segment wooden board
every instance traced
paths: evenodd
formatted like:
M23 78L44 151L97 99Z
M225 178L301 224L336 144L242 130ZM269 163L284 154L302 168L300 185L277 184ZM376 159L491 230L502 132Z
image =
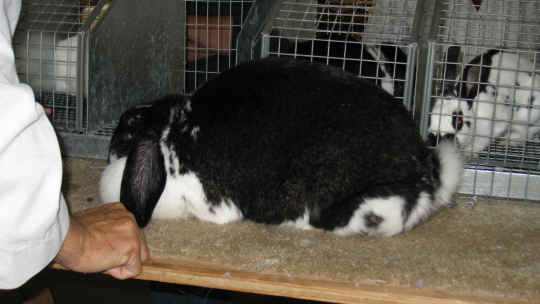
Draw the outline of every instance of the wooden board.
M493 303L538 303L513 299L479 295L455 294L446 292L420 288L416 289L405 287L370 284L352 284L348 282L339 282L313 277L301 277L278 275L256 273L238 270L224 266L194 260L155 257L145 262L142 273L136 279L146 280L227 290L327 302L348 303L390 303L411 304L438 303L436 304ZM52 268L66 270L61 265L53 264Z

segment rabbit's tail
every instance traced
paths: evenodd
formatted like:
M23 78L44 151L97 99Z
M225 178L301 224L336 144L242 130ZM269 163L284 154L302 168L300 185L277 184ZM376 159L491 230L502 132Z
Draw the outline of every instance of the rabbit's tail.
M405 222L403 231L407 231L424 221L432 214L444 206L450 205L452 201L452 197L456 192L461 181L463 173L463 161L460 154L457 149L456 145L451 141L446 141L440 143L435 150L431 151L431 155L427 160L426 164L430 172L428 175L423 178L423 182L428 184L432 191L420 191L415 203Z

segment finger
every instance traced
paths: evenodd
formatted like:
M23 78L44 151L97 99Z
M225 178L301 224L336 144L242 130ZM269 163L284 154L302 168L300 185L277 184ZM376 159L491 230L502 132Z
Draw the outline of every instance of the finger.
M74 215L78 217L85 216L91 216L89 215L105 217L106 216L111 216L109 215L114 214L118 211L127 211L123 205L122 203L107 203L109 204L104 204L99 206L86 209L76 212Z
M141 261L145 261L146 260L150 257L149 250L146 244L142 244L141 247Z
M90 222L95 225L96 224L102 223L106 225L110 224L111 222L124 220L130 222L135 226L137 226L135 218L133 214L125 209L122 203L116 203L110 206L104 205L94 208L88 209L82 212L75 215L76 217L84 219L89 217L92 221Z
M137 274L131 272L130 270L123 266L119 266L108 270L104 272L104 273L109 275L117 279L123 280L135 277Z
M141 252L142 251L138 250L134 252L134 255L132 255L125 266L126 272L135 276L141 273L142 271Z
M122 210L126 210L126 209L123 203L119 202L113 202L115 203L111 203L103 204L109 208L113 209Z
M140 250L137 250L130 254L126 263L117 267L112 268L104 272L118 279L126 279L131 278L136 276L142 272L142 266L140 254Z

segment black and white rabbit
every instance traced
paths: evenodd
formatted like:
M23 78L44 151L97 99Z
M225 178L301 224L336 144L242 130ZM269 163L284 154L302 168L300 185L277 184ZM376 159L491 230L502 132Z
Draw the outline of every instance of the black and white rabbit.
M143 227L153 218L184 218L189 217L220 224L246 219L261 223L293 226L306 229L321 228L341 235L360 234L391 236L411 229L450 201L462 175L462 162L452 143L442 144L435 150L427 148L405 107L393 97L377 87L337 68L285 58L270 57L263 60L242 64L223 73L206 83L191 96L169 96L156 101L150 106L135 107L123 114L110 146L111 162L102 175L100 189L103 202L121 201L135 216L139 225Z
M532 139L540 130L540 75L535 73L533 62L524 54L513 53L497 50L490 50L472 59L465 67L461 77L455 87L442 98L437 98L432 107L429 128L431 140L442 137L454 137L463 150L475 154L486 148L493 140L506 134L510 144L514 144Z

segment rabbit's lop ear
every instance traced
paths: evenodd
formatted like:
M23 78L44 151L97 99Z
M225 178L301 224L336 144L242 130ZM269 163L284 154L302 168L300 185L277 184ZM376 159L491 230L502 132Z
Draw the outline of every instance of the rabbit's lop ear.
M160 150L159 137L154 131L147 131L139 136L136 140L133 148L130 152L127 159L122 181L120 199L127 209L134 214L138 225L141 227L145 227L151 219L152 213L164 189L166 181L166 174L163 156Z

